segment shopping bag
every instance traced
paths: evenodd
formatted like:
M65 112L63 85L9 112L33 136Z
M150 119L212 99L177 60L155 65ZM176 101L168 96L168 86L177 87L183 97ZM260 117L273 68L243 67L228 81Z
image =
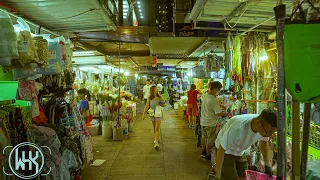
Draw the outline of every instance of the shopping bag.
M157 105L155 110L154 117L158 118L162 117L163 112L161 111L163 111L161 106L159 105Z
M150 117L154 117L155 115L155 110L154 109L150 109L148 110L148 114Z

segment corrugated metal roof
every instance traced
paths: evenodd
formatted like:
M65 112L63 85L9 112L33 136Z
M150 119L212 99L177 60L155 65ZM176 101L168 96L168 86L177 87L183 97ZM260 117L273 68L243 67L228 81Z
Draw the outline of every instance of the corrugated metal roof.
M274 12L273 9L276 5L276 1L272 0L249 0L245 2L242 2L243 7L239 8L239 12L232 14L241 4L241 1L237 0L208 0L198 17L196 21L220 22L224 22L225 20L223 16L226 18L231 26L234 26L234 24L240 25L250 26L258 24L274 16ZM285 0L284 3L288 5L287 8L287 13L290 14L292 10L291 9L294 0ZM263 26L276 26L275 18L264 23L263 22Z
M106 20L107 16L102 16L101 12L102 8L97 7L97 4L92 4L97 0L31 0L5 0L1 1L8 5L17 9L18 13L16 14L31 21L41 26L54 31L71 31L71 32L88 30L93 29L110 29L110 24ZM84 14L74 17L73 16L80 14L81 13L85 13ZM90 11L85 14L86 11Z

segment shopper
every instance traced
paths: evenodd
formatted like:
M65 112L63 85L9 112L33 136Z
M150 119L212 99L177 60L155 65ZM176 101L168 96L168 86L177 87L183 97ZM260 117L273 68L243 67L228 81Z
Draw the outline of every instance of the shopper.
M277 130L277 118L276 111L269 109L264 109L260 115L250 114L235 116L228 121L223 128L219 133L217 138L215 142L217 148L216 167L216 179L228 180L232 180L245 179L245 171L248 167L247 159L244 152L257 142L260 141L260 147L264 160L267 174L272 174L271 162L268 156L268 140Z
M220 104L216 96L222 88L222 84L220 82L216 81L211 83L209 88L210 92L204 95L202 99L201 112L201 117L200 122L202 134L201 142L202 150L202 157L207 158L205 159L211 160L211 150L216 137L215 132L218 119L222 116L226 116L226 113L221 110Z
M166 106L166 104L164 100L160 95L156 86L152 86L150 89L150 94L145 107L144 110L143 117L144 119L145 115L149 109L149 108L155 110L157 105L164 107ZM160 129L161 122L163 119L163 114L162 117L150 117L150 119L151 119L154 131L155 141L154 140L155 146L154 146L157 150L159 147Z
M201 91L196 90L196 85L194 84L192 84L189 91L187 93L188 98L187 103L187 112L189 124L189 128L190 128L194 129L196 125L196 118L198 115L198 111L197 102L198 94L202 94Z
M87 99L90 95L88 90L84 88L82 88L77 91L79 99L80 99L80 101L78 105L78 109L80 112L80 113L86 122L86 123L90 123L88 122L92 121L92 117L89 112L89 103ZM87 98L86 97L87 95Z
M150 81L151 80L147 79L146 84L143 88L143 93L145 104L147 103L147 100L149 96L151 84L150 86Z

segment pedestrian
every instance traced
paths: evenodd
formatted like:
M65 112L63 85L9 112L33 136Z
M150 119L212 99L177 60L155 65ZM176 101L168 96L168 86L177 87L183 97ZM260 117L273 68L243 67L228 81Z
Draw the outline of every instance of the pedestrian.
M216 96L220 91L222 87L221 83L217 81L210 83L210 88L209 86L210 92L208 93L203 95L201 109L201 117L200 122L202 134L201 142L202 150L202 157L203 157L208 160L211 160L211 151L213 147L213 143L215 142L216 134L215 132L217 123L219 118L227 115L226 114L226 113L222 111L222 109L218 100Z
M156 110L156 106L159 105L162 107L165 107L166 105L166 104L164 100L159 93L157 88L156 86L152 86L150 89L150 94L144 109L143 118L144 120L145 115L149 109L154 111ZM163 115L162 113L162 117L154 117L154 113L153 116L149 114L150 118L152 122L154 133L155 140L154 143L154 148L158 149L159 147L160 129L161 122L163 119Z
M201 91L197 90L195 84L191 84L190 90L187 93L188 98L187 103L187 108L186 112L188 116L189 125L189 129L190 128L194 129L196 124L196 118L198 115L198 109L197 104L198 94L202 94Z
M149 96L150 90L151 84L150 86L150 81L151 80L147 79L146 84L143 88L143 95L145 103L146 105L147 101L147 100Z
M217 149L216 166L216 180L238 180L245 179L245 172L248 168L248 163L246 158L245 151L258 141L260 142L260 147L261 151L265 164L266 173L272 175L272 170L271 165L273 160L268 158L268 141L271 136L277 131L277 118L276 111L271 109L264 109L260 115L254 114L246 114L232 117L224 126L217 136L215 143Z

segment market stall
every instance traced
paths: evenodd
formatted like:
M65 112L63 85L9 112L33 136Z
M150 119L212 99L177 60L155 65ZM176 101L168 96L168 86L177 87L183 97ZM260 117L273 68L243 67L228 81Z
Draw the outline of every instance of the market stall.
M73 45L71 41L62 37L51 38L50 34L33 34L28 25L21 17L14 22L6 12L0 10L0 23L3 27L0 33L0 67L1 71L0 76L0 82L2 90L6 91L0 95L0 107L2 123L1 130L9 136L3 137L7 144L1 143L3 148L6 146L15 146L24 142L30 142L40 147L45 146L49 147L53 153L45 153L45 159L43 172L51 172L47 177L53 179L79 179L81 176L81 169L93 161L92 148L92 142L91 137L88 133L84 119L80 114L74 97L73 84L75 77L72 67L72 49ZM32 172L22 169L19 173L27 176L31 176ZM8 162L2 162L7 173L8 171ZM3 170L0 175L4 177ZM10 153L5 151L5 156Z

